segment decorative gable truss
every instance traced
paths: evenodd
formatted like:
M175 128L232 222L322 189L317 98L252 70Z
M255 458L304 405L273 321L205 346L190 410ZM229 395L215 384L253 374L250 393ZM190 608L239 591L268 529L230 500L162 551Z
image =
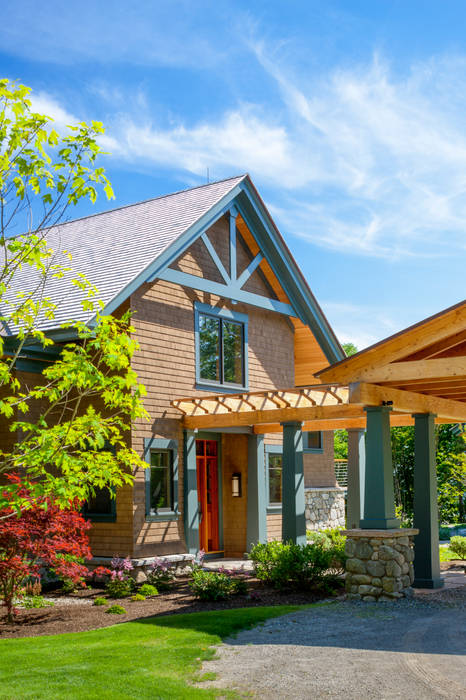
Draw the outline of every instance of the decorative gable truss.
M238 276L237 267L237 225L238 209L233 206L228 210L229 222L229 268L227 272L205 229L201 234L200 238L204 244L224 283L221 283L168 267L156 276L156 278L192 288L226 298L276 312L293 317L298 317L297 313L290 304L245 290L244 286L264 259L263 253L259 251L243 271Z

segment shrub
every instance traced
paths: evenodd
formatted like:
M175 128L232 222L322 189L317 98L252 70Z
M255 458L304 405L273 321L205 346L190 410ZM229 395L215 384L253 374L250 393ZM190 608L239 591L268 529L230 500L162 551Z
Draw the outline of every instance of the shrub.
M466 537L460 536L455 536L450 539L449 549L462 560L466 560Z
M233 592L232 587L232 579L224 573L207 571L197 568L192 571L192 580L190 583L190 587L196 597L202 600L215 601L227 598Z
M129 578L123 580L119 578L115 578L108 581L105 587L105 591L109 597L115 599L129 597L132 593L134 589L134 584L133 580Z
M235 578L231 580L232 594L237 595L246 595L248 592L248 586L247 581L243 578Z
M49 567L58 578L81 583L87 570L82 561L91 558L87 533L90 525L77 510L80 505L76 502L70 503L68 508L62 508L50 498L35 498L31 491L23 485L20 478L12 474L8 478L16 491L14 498L21 498L25 508L18 513L10 506L0 509L0 595L7 609L8 622L13 622L14 600L19 598L24 581L31 578L40 579L39 560L42 566ZM8 489L1 494L7 502L14 497Z
M146 583L145 583L139 588L139 593L146 597L158 596L158 592L157 588L153 585Z
M320 543L310 543L303 545L299 545L291 543L271 542L266 544L258 544L250 551L250 559L253 561L256 577L280 590L285 588L308 589L316 586L331 576L328 572L332 567L333 559L333 548L326 548Z
M54 603L45 599L40 595L26 595L21 599L21 604L22 608L31 609L50 607L54 607Z
M131 601L135 602L142 601L146 600L146 596L140 593L137 593L131 596Z
M326 529L322 531L307 531L307 539L309 543L319 545L331 552L331 562L329 568L334 575L341 574L344 572L346 559L345 548L346 538L339 529Z
M106 598L102 597L98 597L93 601L93 605L96 606L104 606L108 604L108 602Z
M115 556L111 562L110 580L106 584L105 589L110 598L120 598L129 597L135 588L135 583L129 573L133 570L133 566L129 557L126 557L125 559Z
M147 578L147 583L156 587L158 591L168 590L174 578L174 568L172 564L160 558L156 558L146 572Z
M121 615L122 614L126 614L127 612L124 607L118 604L113 604L104 612L111 614L117 614Z

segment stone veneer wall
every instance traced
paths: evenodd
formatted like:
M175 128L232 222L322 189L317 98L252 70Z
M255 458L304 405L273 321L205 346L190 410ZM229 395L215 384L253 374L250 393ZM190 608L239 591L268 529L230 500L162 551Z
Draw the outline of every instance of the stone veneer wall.
M316 487L316 488L305 488L305 504L306 528L310 530L320 530L330 528L345 528L345 489L338 487Z
M349 530L344 533L347 537L345 549L348 558L346 562L346 590L348 599L361 599L366 601L389 600L412 595L411 585L414 579L413 563L414 559L413 538L419 531L415 529L398 529L396 530Z

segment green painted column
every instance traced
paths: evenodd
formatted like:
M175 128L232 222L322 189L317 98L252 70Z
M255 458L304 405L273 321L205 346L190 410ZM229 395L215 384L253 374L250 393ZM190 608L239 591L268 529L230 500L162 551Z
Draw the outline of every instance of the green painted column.
M444 585L440 572L438 521L438 504L436 466L435 428L435 414L414 414L415 424L415 453L414 476L414 527L419 529L419 533L415 538L414 581L412 586L422 588L438 588Z
M302 422L283 422L283 457L282 480L282 541L291 541L298 544L306 544L306 536L305 507L304 487Z
M184 436L184 527L186 546L188 552L195 555L199 549L199 506L197 484L196 449L196 437L194 432L190 431L185 431Z
M364 515L365 462L365 429L348 429L348 456L347 479L347 528L352 529L359 528L360 521Z
M265 543L267 539L266 502L265 455L264 452L264 435L248 435L248 473L247 496L247 550L250 551L251 547L258 543Z
M393 472L390 433L390 406L369 406L364 408L367 414L365 482L364 491L364 516L360 522L360 527L364 529L384 529L399 528L400 522L395 516Z

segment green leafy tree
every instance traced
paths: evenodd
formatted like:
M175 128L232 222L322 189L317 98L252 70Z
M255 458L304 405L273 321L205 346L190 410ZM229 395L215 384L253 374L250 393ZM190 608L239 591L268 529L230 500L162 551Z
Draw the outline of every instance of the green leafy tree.
M75 498L86 499L98 489L131 483L133 468L146 465L128 445L127 431L131 421L146 416L142 403L144 392L131 366L131 358L137 349L128 313L119 318L103 315L96 288L81 274L71 272L68 252L53 251L47 244L48 231L63 220L68 208L84 199L95 202L99 188L109 197L113 197L111 185L97 160L101 150L97 140L103 132L101 123L71 125L63 135L56 132L50 117L32 112L29 88L4 79L0 83L0 321L10 332L10 338L0 337L0 417L12 433L10 445L4 440L0 453L0 479L13 472L21 474L21 489L9 484L8 502L18 510L28 507L20 493L24 486L39 499L51 495L64 504ZM44 320L53 321L58 307L47 293L49 284L56 279L78 288L83 308L94 315L92 327L70 320L61 326L73 340L59 343L42 330ZM47 365L35 383L24 383L18 370L18 358L32 345L56 357L55 361ZM0 509L6 505L0 498Z
M343 350L345 351L347 357L349 357L357 353L358 349L352 342L342 343Z

